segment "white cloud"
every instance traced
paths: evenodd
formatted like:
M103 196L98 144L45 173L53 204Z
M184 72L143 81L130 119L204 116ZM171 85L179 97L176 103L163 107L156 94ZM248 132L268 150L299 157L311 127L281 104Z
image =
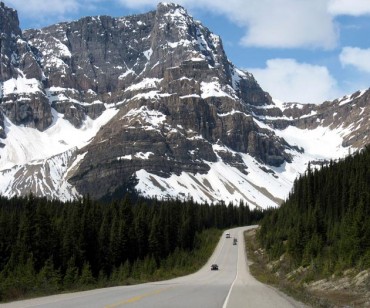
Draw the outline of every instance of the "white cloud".
M370 1L368 0L330 0L328 8L329 8L329 12L333 14L334 15L351 15L355 16L366 15L370 14Z
M241 41L241 43L247 46L289 48L305 47L330 49L336 46L338 37L338 33L336 25L331 14L329 14L327 5L329 0L227 0L179 0L175 2L190 8L198 8L202 9L226 16L233 22L245 29L245 34ZM154 5L158 1L148 0L119 0L124 5L131 8L141 8Z
M119 2L125 6L131 8L141 8L149 6L153 6L160 2L161 2L161 1L149 0L118 0L118 2ZM172 2L179 3L180 3L180 1L174 1ZM162 1L163 2L165 2L166 1Z
M227 0L176 0L174 1L191 9L201 9L225 16L231 21L244 29L245 33L240 42L246 46L277 48L317 48L330 49L337 46L339 34L338 28L334 19L336 15L359 15L370 14L370 0ZM133 9L153 9L159 1L155 0L55 0L50 4L45 4L45 0L7 0L7 5L16 8L20 14L29 18L40 18L52 21L52 18L60 20L68 20L70 16L75 16L77 12L90 9L98 3L109 6L113 3L119 3L124 6Z
M340 61L343 66L353 66L360 71L370 73L370 48L368 49L363 49L355 47L344 47L341 52L339 57Z
M80 5L78 0L73 0L53 1L52 3L48 3L43 0L7 0L7 5L12 7L16 9L22 14L29 17L34 17L41 16L44 14L50 14L55 16L68 14L73 12L79 9Z
M240 0L240 6L231 10L228 15L231 20L239 21L239 24L245 27L246 33L242 39L242 43L247 46L288 48L307 47L316 47L328 49L335 47L338 36L336 27L331 17L326 10L326 1L318 0L303 1L291 0L275 0L271 1L251 0L247 0L248 4ZM224 0L224 6L229 5Z
M326 67L304 63L300 63L293 59L271 59L266 62L266 68L251 68L247 70L253 74L260 85L265 91L269 92L271 96L282 101L289 102L312 103L321 103L326 100L331 100L341 96L338 89L336 80L331 75Z
M103 3L104 0L54 0L46 3L45 0L7 0L6 5L17 10L18 12L21 23L25 21L31 22L29 26L32 28L40 28L50 24L53 24L74 19L83 11L87 14L91 11L97 8L99 3ZM112 0L105 0L110 1Z

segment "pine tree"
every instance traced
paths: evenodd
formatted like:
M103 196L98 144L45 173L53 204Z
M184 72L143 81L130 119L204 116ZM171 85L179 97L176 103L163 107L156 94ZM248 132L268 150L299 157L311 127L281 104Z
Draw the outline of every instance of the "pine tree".
M79 284L82 286L92 286L95 282L96 281L92 274L90 264L87 262L86 261L83 265L81 273L79 280Z
M68 262L67 267L63 280L63 284L64 288L68 289L72 289L73 288L77 285L79 277L78 269L75 264L75 258L73 257L72 256Z
M40 271L37 276L37 284L38 288L44 292L50 293L54 293L60 289L61 287L61 275L59 271L54 269L53 261L50 259L48 259Z

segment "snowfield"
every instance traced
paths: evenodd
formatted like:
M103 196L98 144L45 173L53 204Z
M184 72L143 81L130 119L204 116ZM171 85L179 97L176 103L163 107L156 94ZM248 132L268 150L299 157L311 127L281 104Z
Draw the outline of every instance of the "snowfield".
M33 128L19 126L12 124L5 116L5 131L8 137L2 141L6 146L0 149L0 170L8 169L16 165L21 165L29 163L34 160L39 160L46 159L55 155L59 154L76 147L81 148L87 144L96 134L100 128L110 120L118 111L118 109L108 108L99 118L93 120L87 116L81 128L77 129L73 125L63 118L63 115L58 113L52 108L53 119L53 123L48 129L43 132Z

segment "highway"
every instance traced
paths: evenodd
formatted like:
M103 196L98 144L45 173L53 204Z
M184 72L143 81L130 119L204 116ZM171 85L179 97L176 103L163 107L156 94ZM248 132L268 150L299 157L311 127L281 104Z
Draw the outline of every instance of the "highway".
M306 307L272 288L256 281L249 273L244 246L243 231L253 227L243 227L229 230L231 238L226 238L224 233L211 258L203 268L194 274L165 281L128 286L117 287L43 297L0 305L0 307L10 307L14 308L33 307L54 308L69 307L94 308L92 307L107 308L126 307L130 308L138 307L143 308L164 307L179 308L183 307L200 308L217 307L222 308L253 307L264 308L275 307L279 308L294 307ZM210 271L211 263L216 263L220 266L218 271ZM238 245L233 245L233 237L238 239Z

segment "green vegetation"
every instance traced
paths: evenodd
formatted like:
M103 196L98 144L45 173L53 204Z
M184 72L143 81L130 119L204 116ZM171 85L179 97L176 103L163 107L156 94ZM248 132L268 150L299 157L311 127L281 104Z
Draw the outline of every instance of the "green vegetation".
M192 201L184 202L177 200L165 201L138 199L133 200L126 196L123 200L109 203L99 203L88 198L64 203L31 196L9 199L0 197L0 300L4 301L68 291L135 283L152 280L157 280L187 274L201 267L211 255L223 229L233 226L248 225L260 219L264 213L257 210L252 211L242 203L237 206L221 204L197 204Z
M328 276L333 273L340 272L348 268L366 269L370 267L370 146L362 151L341 161L324 165L318 170L313 170L309 165L307 172L294 182L294 187L288 199L279 209L271 210L262 221L258 237L271 260L275 260L284 254L284 258L288 261L291 270L300 266L310 268L310 274L306 276L307 281Z
M251 274L258 280L263 283L268 284L278 289L298 301L306 304L312 307L330 307L326 299L310 292L298 281L293 281L289 276L290 269L286 268L287 265L284 259L277 261L271 261L265 251L261 246L259 241L256 238L257 229L252 229L244 233L246 248L248 259L251 263L249 267Z

